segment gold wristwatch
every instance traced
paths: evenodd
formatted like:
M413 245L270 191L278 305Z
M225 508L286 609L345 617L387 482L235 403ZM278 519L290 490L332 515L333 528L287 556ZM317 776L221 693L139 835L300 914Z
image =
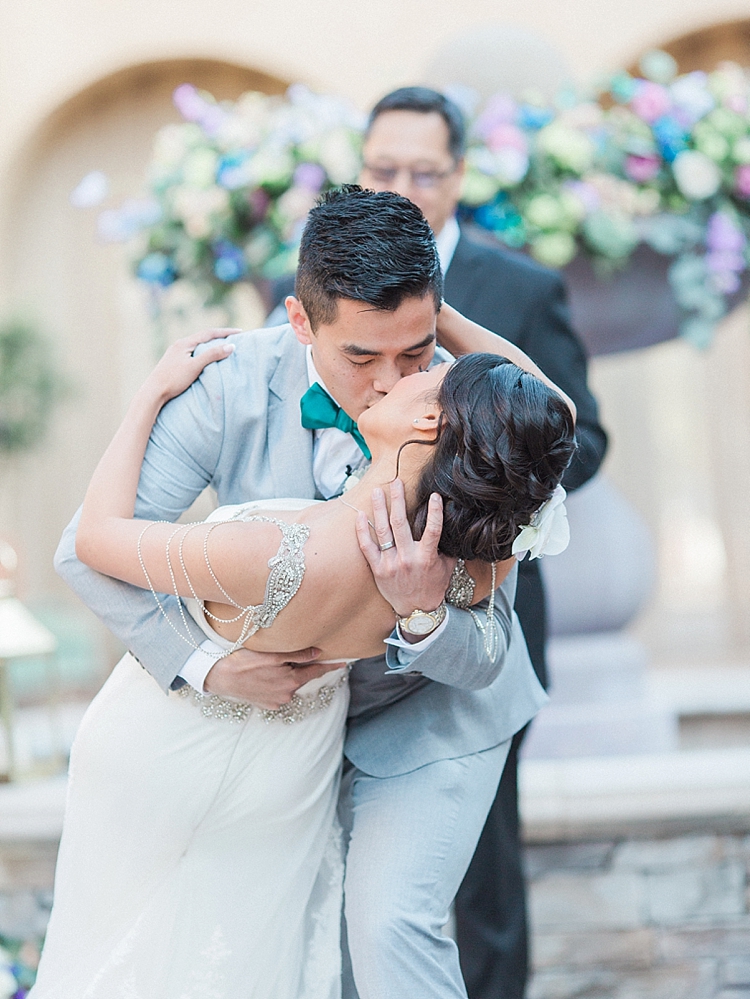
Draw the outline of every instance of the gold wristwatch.
M424 637L428 635L438 627L446 617L447 609L445 600L433 611L424 611L417 608L406 617L397 617L399 628L410 635Z

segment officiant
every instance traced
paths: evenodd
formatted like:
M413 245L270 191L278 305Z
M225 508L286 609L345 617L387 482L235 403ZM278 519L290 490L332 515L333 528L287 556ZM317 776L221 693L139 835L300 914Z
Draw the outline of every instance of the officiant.
M372 109L365 138L360 183L370 189L395 191L419 206L434 231L444 277L444 299L472 320L518 344L574 401L578 409L577 430L578 449L562 483L568 491L581 487L597 472L608 442L598 418L597 404L587 385L587 366L584 348L571 327L563 281L558 274L539 265L526 256L502 249L491 236L462 230L456 218L464 169L465 127L460 107L437 91L422 87L404 87L386 95ZM496 797L475 854L456 901L457 938L469 999L523 999L528 975L528 936L525 887L520 846L517 779L519 751L525 732L515 735ZM522 561L515 606L539 680L547 686L545 599L538 561ZM274 306L292 292L293 278L278 282L274 289Z

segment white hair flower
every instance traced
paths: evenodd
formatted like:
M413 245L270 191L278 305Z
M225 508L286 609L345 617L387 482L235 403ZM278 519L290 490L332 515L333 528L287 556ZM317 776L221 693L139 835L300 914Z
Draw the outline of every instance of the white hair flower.
M566 490L558 484L550 498L544 502L534 515L530 524L523 526L512 547L512 552L521 562L528 551L530 559L539 558L546 554L553 555L563 552L569 544L570 532L566 509L564 503L566 496Z

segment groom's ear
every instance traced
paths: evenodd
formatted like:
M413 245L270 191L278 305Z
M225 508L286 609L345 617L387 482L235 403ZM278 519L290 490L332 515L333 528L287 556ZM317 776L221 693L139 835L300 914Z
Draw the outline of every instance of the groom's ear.
M285 301L289 322L292 327L299 342L305 345L313 343L313 334L307 314L299 299L293 296L288 296Z

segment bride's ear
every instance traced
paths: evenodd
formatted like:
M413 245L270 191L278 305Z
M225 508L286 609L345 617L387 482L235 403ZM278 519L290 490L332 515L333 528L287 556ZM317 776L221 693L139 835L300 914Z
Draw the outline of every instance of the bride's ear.
M435 412L431 412L413 420L412 422L415 429L421 432L428 433L433 433L437 430L439 419L439 413Z

